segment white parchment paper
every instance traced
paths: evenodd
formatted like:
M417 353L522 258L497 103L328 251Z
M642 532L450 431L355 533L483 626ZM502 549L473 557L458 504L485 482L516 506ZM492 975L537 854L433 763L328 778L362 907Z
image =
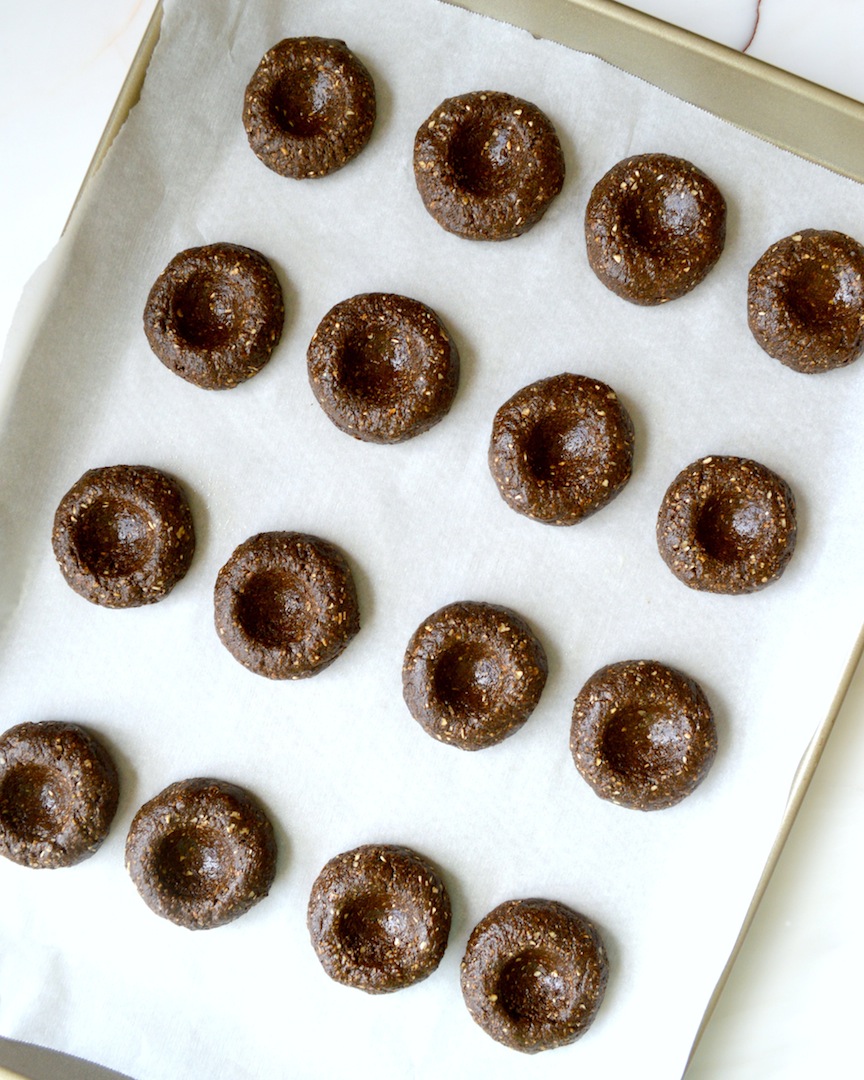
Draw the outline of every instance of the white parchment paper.
M114 749L123 779L122 801L112 833L96 857L74 869L44 873L0 864L0 1031L89 1057L143 1080L371 1076L673 1077L681 1073L702 1013L734 941L779 824L797 763L827 711L861 624L864 442L859 414L864 366L813 378L790 372L760 352L746 329L746 271L771 241L805 227L862 233L862 188L749 137L596 60L432 0L167 1L163 32L141 97L63 239L25 297L3 368L11 387L0 449L1 600L0 709L3 725L54 717L86 723ZM472 1023L459 994L459 963L470 928L498 902L518 896L552 896L585 912L601 926L612 959L608 995L594 1027L574 1046L528 1059L498 1046ZM336 430L317 406L306 381L305 348L319 320L335 301L372 289L405 293L434 306L458 342L464 367L454 410L431 432L394 448L360 444ZM253 789L277 822L281 862L272 894L239 922L194 935L153 916L123 870L124 834L137 807L169 783L193 775L217 775ZM414 187L411 158L415 129L446 95L497 88L534 100L557 125L569 169L564 191L535 230L503 245L473 244L444 233L425 212ZM721 751L707 781L673 810L644 815L600 802L575 773L567 748L572 697L602 663L641 656L670 662L699 679L717 710ZM617 389L635 421L639 451L631 484L606 510L571 529L550 529L513 514L499 497L485 465L494 411L521 385L566 370L602 378ZM364 628L340 660L317 678L275 684L249 674L221 646L212 627L212 582L235 545L258 530L314 531L345 548L358 576ZM392 842L413 846L440 864L453 896L452 943L438 972L411 990L375 999L330 982L306 938L305 909L311 882L329 856L363 842ZM591 185L621 157L656 149L690 158L714 178L729 200L728 248L710 277L689 296L657 309L638 309L609 294L589 272L580 231ZM401 655L416 624L444 602L473 598L508 604L534 624L550 653L550 677L539 708L522 731L496 748L468 755L430 740L401 702ZM154 464L177 475L191 493L200 542L191 572L166 601L148 608L113 612L88 605L65 586L50 553L51 520L59 498L87 467L121 462ZM288 322L270 365L232 392L205 393L173 376L149 353L140 320L150 283L179 249L220 239L253 246L272 259L285 289ZM782 473L799 497L799 549L782 581L751 597L700 596L676 582L656 553L653 522L665 488L682 466L709 452L750 455ZM348 168L324 180L291 182L267 171L249 150L240 119L243 89L263 52L282 37L306 33L344 38L373 72L380 112L371 144Z

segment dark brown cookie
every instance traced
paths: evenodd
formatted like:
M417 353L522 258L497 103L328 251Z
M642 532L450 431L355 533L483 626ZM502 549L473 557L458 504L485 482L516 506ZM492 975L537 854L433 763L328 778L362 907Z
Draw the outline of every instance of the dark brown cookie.
M843 233L808 229L785 238L772 245L751 269L748 282L748 322L755 339L765 352L792 369L805 373L819 373L850 364L864 352L864 246Z
M312 943L325 972L335 981L374 994L400 990L428 977L438 966L446 949L451 921L450 901L444 884L436 869L422 856L405 847L390 845L365 845L336 856L327 863L313 884L308 905L307 923Z
M24 722L0 735L0 854L21 865L36 868L56 868L74 865L89 857L100 847L108 832L118 806L119 786L118 775L111 756L99 741L78 725L56 721Z
M565 166L558 136L549 118L535 105L505 93L489 91L470 93L443 101L417 130L414 147L414 170L416 185L427 211L446 230L466 239L501 241L521 235L539 221L564 184Z
M144 330L152 350L166 367L190 383L209 390L229 389L253 376L266 364L281 336L284 319L282 288L268 260L256 250L229 243L217 243L183 250L172 259L153 284L144 309Z
M662 557L677 578L693 589L723 594L743 594L759 590L780 578L794 552L797 530L794 496L787 483L770 469L752 460L729 456L709 456L692 463L678 474L663 498L656 525L657 544Z
M282 176L300 179L324 176L343 167L360 153L370 139L376 116L375 84L366 68L342 41L316 37L284 39L265 53L246 88L243 115L243 122L251 149L266 166Z
M590 677L575 700L569 745L576 767L598 796L620 806L646 811L664 809L682 801L703 781L716 755L717 741L713 712L700 686L690 677L673 668L655 661L637 660L607 665Z
M247 791L232 783L210 778L195 778L174 783L141 807L133 819L126 841L126 866L137 889L152 911L178 925L193 930L214 928L239 918L268 894L276 869L276 840L271 822Z
M411 714L432 737L465 750L478 750L500 742L522 727L537 705L546 682L548 666L544 647L524 619L506 607L480 602L458 602L443 607L424 620L411 637L403 662L403 696Z
M489 467L502 497L512 509L538 521L554 525L572 525L597 511L617 495L630 478L634 449L634 435L632 421L613 389L598 380L566 373L536 382L518 391L496 412L488 454Z
M584 1034L595 1018L604 997L608 976L608 961L603 941L596 927L586 917L556 901L537 898L506 901L493 910L471 932L461 967L462 995L473 1018L488 1035L506 1046L529 1054L570 1044Z
M156 602L164 598L187 572L196 546L191 512L185 494L174 479L153 467L117 465L89 470L67 492L56 510L52 535L54 554L69 587L92 603L111 608L128 608Z
M614 166L593 188L587 206L584 224L589 264L602 283L621 298L640 305L657 305L684 295L701 282L718 260L725 243L726 203L716 184L690 162L663 154L644 154L625 159Z
M393 294L372 293L355 296L334 306L322 319L309 345L307 358L310 386L326 414L337 427L360 440L379 443L394 443L408 439L436 425L450 409L459 383L459 357L457 348L435 312L416 300Z
M343 652L360 627L359 606L352 572L341 550L326 540L296 532L270 532L257 534L238 546L219 572L214 592L215 624L223 644L239 662L254 673L274 679L297 679L314 675L333 662Z

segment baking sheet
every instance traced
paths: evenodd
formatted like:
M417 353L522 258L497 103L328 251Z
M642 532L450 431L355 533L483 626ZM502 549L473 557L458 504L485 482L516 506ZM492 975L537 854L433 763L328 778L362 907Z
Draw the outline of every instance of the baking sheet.
M860 626L861 586L847 570L862 523L858 487L864 446L855 422L856 368L811 380L781 368L758 351L746 328L745 271L772 239L806 226L857 230L862 189L755 140L595 60L430 0L404 3L261 5L254 13L227 1L167 6L163 32L142 96L52 260L34 282L17 321L4 373L23 367L0 447L4 614L0 703L10 721L63 715L103 733L119 757L125 789L112 837L88 864L51 875L0 865L5 914L0 951L0 1030L96 1059L137 1077L230 1076L431 1075L432 1071L616 1075L631 1067L658 1078L680 1073L715 981L729 954L779 825L798 760L829 709ZM609 994L595 1026L576 1046L529 1061L495 1045L470 1022L458 992L458 962L471 925L503 898L549 894L583 910L602 926L614 962ZM154 918L122 871L123 836L136 806L172 780L204 772L246 783L266 802L278 824L283 859L273 894L237 924L194 936ZM438 428L398 448L352 442L324 419L305 381L304 346L330 304L367 289L394 289L430 302L453 330L465 362L457 406ZM505 245L473 245L442 233L422 209L411 176L410 148L417 125L445 95L493 86L536 100L556 123L567 155L568 184L540 226ZM721 754L705 785L675 810L643 816L599 802L575 774L566 745L571 703L583 680L603 662L650 654L699 677L719 713ZM211 583L236 542L265 528L308 528L343 545L359 573L365 628L336 666L305 684L267 684L235 665L212 631ZM329 855L370 839L410 843L440 863L454 896L454 928L445 962L428 982L382 1000L332 985L319 969L302 926L310 883ZM563 369L598 376L617 388L636 421L639 456L631 485L606 511L572 529L552 530L513 515L498 497L484 463L494 409L520 385ZM689 157L715 177L731 204L728 249L710 278L690 296L656 310L634 309L604 291L585 265L580 220L591 184L621 156L655 148ZM400 658L414 626L440 603L471 597L510 604L536 625L552 657L549 685L530 724L500 747L469 756L429 741L401 705ZM92 609L66 588L50 557L50 520L59 497L86 467L123 460L162 465L192 490L201 543L191 573L165 603L128 613ZM270 365L249 384L211 396L172 378L148 352L139 321L152 278L179 248L219 238L259 246L277 265L290 309L284 339ZM800 547L783 581L753 598L706 597L686 591L665 569L653 545L653 521L664 489L679 468L702 453L753 455L785 475L800 498ZM243 87L265 48L294 32L344 37L371 68L380 92L380 119L371 144L351 167L317 184L293 184L268 173L250 153L238 119Z

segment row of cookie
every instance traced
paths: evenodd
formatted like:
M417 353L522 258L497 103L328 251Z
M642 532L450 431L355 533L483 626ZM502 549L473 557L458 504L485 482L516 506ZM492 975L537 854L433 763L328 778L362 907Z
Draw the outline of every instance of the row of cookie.
M459 381L459 351L436 312L416 300L393 294L361 294L336 304L321 321L308 347L308 375L313 392L330 420L341 430L363 441L391 443L409 439L439 422L451 407ZM516 511L548 524L572 525L607 504L630 479L634 445L633 423L614 390L601 381L565 372L521 388L495 412L489 450L489 466L502 498ZM677 575L693 587L726 592L751 591L778 577L794 547L794 500L786 482L757 463L718 458L694 464L675 481L664 503L666 511L657 531L662 554ZM257 275L273 290L276 278L258 255L232 245L214 245L181 253L154 286L144 317L150 339L163 361L188 377L219 374L225 385L237 372L220 336L213 311L230 308L202 266L231 279L249 295ZM253 332L243 337L243 372L261 359L253 343L274 340L261 308ZM176 322L182 317L185 335L197 343L192 358L177 344ZM206 280L205 298L195 290Z
M317 536L294 532L265 532L241 542L218 573L214 591L215 624L221 641L238 662L254 673L276 680L315 676L339 657L360 630L360 610L353 574L341 549ZM641 661L610 666L595 674L576 699L571 730L571 749L576 766L598 794L622 805L651 810L672 805L693 790L708 770L717 747L712 716L701 690L687 677L662 665ZM467 751L495 745L519 729L535 710L545 685L548 668L544 647L524 618L500 605L465 600L445 606L424 619L411 636L403 658L403 697L412 716L436 739ZM188 503L176 480L151 467L114 466L87 472L62 500L56 515L52 543L67 584L91 602L107 607L128 607L159 601L185 576L195 549L195 532ZM737 549L722 567L734 585L741 563L757 589L776 568L779 549L768 550L760 507L741 503L764 478L751 464L731 458L698 462L697 486L713 467L731 470L728 482L739 501L725 508L712 501L709 513L725 522L732 536L743 537L759 555L743 559ZM791 518L792 510L770 489L771 512ZM664 755L657 757L652 730L663 728ZM674 516L687 498L678 496L660 513ZM776 562L767 566L766 549ZM692 558L676 549L675 558Z
M390 294L363 294L333 306L318 326L307 353L309 381L320 404L336 425L359 440L397 443L426 431L448 412L456 392L459 372L458 349L437 314L417 300ZM216 243L179 251L152 285L144 310L144 329L152 349L165 366L186 380L206 389L230 389L261 371L281 338L285 308L279 280L264 255L238 244ZM817 372L851 363L864 349L864 247L838 232L806 230L775 243L751 270L748 306L751 329L767 352L800 371ZM657 282L660 273L650 260L665 260L665 253L655 245L632 256L625 248L611 255L610 286L620 293L636 278ZM588 253L595 262L601 249L637 227L606 207L604 231L596 231ZM637 218L643 241L649 230L647 216ZM687 251L687 267L697 264L695 251ZM633 257L641 260L639 270L633 270Z
M206 776L173 783L138 809L131 822L125 845L125 865L141 897L155 914L191 930L212 929L241 917L269 894L277 870L277 846L273 825L252 794L235 784ZM572 1043L591 1025L603 999L609 966L601 935L589 919L560 902L533 898L503 902L480 921L469 936L461 967L461 989L470 1014L489 1035L512 1048L531 1053ZM374 994L398 991L427 978L440 966L451 930L451 907L447 888L438 870L421 854L397 844L369 844L339 854L326 863L311 887L306 920L312 944L325 972L337 982ZM23 866L49 869L72 866L95 854L107 836L118 806L119 778L113 759L99 739L79 725L45 720L19 724L0 735L0 853Z
M218 574L215 589L215 621L221 639L237 660L256 673L279 679L306 677L333 662L360 628L358 601L351 570L343 554L326 540L294 532L272 532L254 535L238 546ZM51 545L66 584L90 602L106 607L124 608L157 602L167 596L189 570L196 542L192 510L177 480L150 466L116 465L87 470L61 499L54 516ZM527 388L499 410L489 453L491 468L502 494L513 508L538 520L569 523L597 510L617 494L630 476L632 425L613 391L602 382L564 374ZM676 577L691 588L729 594L754 592L779 579L793 555L797 533L794 495L780 476L753 460L726 456L701 458L681 471L664 494L655 529L660 553Z
M413 151L414 178L425 208L443 228L466 239L499 241L517 237L538 222L563 186L566 166L553 122L536 105L500 91L478 91L444 100L418 128ZM701 282L718 260L725 245L726 203L716 184L692 163L664 153L634 155L616 164L594 185L584 214L588 263L607 288L634 304L660 304L684 295ZM309 37L283 39L265 54L245 90L243 120L250 146L266 166L284 176L300 179L325 176L348 163L367 145L376 118L375 87L368 70L343 42ZM848 364L864 352L864 246L843 233L808 229L780 240L765 252L749 274L748 322L760 347L794 369L812 374Z

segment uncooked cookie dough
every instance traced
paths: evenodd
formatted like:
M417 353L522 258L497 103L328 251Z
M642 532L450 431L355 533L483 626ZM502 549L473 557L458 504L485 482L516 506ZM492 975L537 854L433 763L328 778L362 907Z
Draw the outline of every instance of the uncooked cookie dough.
M296 679L311 676L333 663L360 629L358 598L352 572L342 552L334 544L312 535L295 532L268 532L255 535L238 546L218 574L214 593L215 623L220 639L235 659L252 672L273 679Z
M776 242L760 258L750 271L748 283L748 322L755 339L765 352L792 369L805 373L819 373L850 364L864 352L864 246L841 232L807 229Z
M336 856L327 863L313 884L308 905L307 923L313 947L326 973L335 981L374 994L397 991L425 979L438 967L446 948L451 924L451 909L448 893L438 872L426 858L405 847L393 845L364 845Z
M466 239L500 241L519 236L538 222L563 186L565 167L560 142L551 121L536 105L502 92L487 91L470 93L443 101L417 130L414 147L414 170L416 185L427 211L446 230Z
M656 305L682 296L701 282L718 260L725 244L726 202L714 182L688 161L663 154L646 154L631 157L616 164L595 186L588 201L585 218L585 234L589 264L601 282L621 298L640 305Z
M109 753L98 739L78 725L57 721L23 722L0 735L0 854L21 865L36 868L54 868L72 866L91 856L100 846L107 835L118 805L119 785L117 770Z
M94 604L114 608L128 608L156 602L164 598L187 573L195 548L195 535L190 507L182 489L174 479L153 467L119 465L87 470L67 493L56 510L52 535L53 551L64 577L73 590Z
M572 525L603 507L619 493L630 478L634 449L634 436L632 420L613 389L598 380L579 375L565 373L535 382L517 392L496 412L488 454L489 467L502 497L512 509L537 521L555 525Z
M268 894L276 871L276 841L271 821L246 790L234 784L211 778L195 778L173 783L139 809L133 820L126 840L126 865L135 886L152 912L190 930L214 928L239 918Z
M523 726L537 705L546 681L548 666L544 647L526 621L513 611L499 605L479 602L458 602L443 607L424 620L411 637L403 662L403 696L411 714L434 739L467 750L478 750L500 742Z
M620 806L646 811L669 808L691 794L705 777L716 755L717 739L712 709L698 683L678 670L655 661L639 660L609 664L590 677L575 700L569 745L576 767L598 796Z
M604 997L608 976L608 960L600 932L585 916L556 901L534 898L508 901L495 908L471 932L461 967L462 995L473 1018L488 1035L504 1045L528 1054L568 1045L584 1034L594 1020Z
M250 146L259 159L270 169L283 176L299 179L321 177L340 169L357 156L370 139L376 116L376 98L373 78L343 41L313 37L283 39L263 56L245 91L243 121Z
M739 594L756 592L780 578L794 552L797 531L794 495L785 480L759 462L732 456L708 456L693 463L680 472L665 493L657 519L656 534L660 554L677 578L693 589L723 594Z
M153 352L168 369L194 385L210 390L230 389L256 374L266 364L281 336L285 317L282 290L272 266L260 252L233 243L217 243L181 251L168 263L151 288L144 310L144 330Z
M459 353L449 333L434 311L418 301L394 294L361 294L336 304L322 319L309 345L307 356L309 383L324 412L339 429L361 440L379 443L395 443L413 437L436 425L451 408L459 381Z

